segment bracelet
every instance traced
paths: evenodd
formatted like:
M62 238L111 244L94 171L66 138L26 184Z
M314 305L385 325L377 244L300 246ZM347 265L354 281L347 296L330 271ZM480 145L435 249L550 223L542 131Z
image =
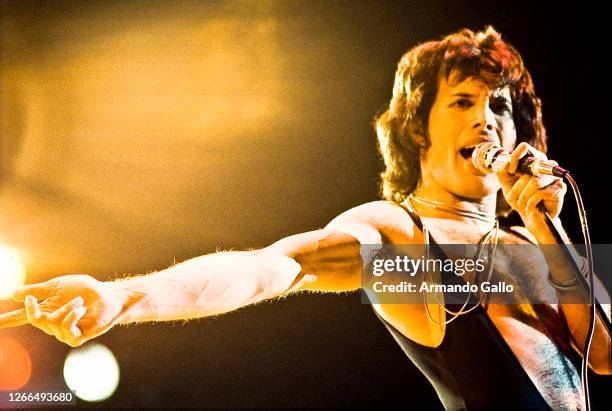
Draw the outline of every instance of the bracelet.
M576 277L569 281L561 284L554 281L551 275L550 271L549 270L548 276L548 280L551 285L555 288L559 290L569 290L573 289L577 286L578 280Z
M581 261L580 271L586 278L588 275L588 271L589 267L588 266L588 262L586 258L582 257L580 257Z

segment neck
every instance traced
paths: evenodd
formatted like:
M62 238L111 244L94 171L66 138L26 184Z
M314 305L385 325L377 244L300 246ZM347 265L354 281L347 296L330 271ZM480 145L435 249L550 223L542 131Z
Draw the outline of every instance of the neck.
M408 200L419 215L425 217L455 220L484 229L490 229L495 222L496 200L496 194L475 200L457 196L447 191L431 190L427 190L425 187L419 186L412 195L414 198Z

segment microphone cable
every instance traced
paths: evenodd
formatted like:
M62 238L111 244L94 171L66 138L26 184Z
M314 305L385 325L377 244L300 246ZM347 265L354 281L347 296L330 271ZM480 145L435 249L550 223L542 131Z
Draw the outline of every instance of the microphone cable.
M590 303L589 312L590 319L589 320L588 329L584 345L584 351L581 364L581 382L585 400L586 410L589 411L591 410L588 382L588 358L595 329L596 310L594 292L594 266L590 236L583 200L578 187L575 181L569 173L565 173L564 177L567 179L573 191L579 214L585 247L587 263L587 272L589 292L589 299Z
M568 171L556 165L531 157L519 165L519 170L524 173L532 175L553 175L567 180L573 191L579 215L586 253L587 267L587 281L566 247L562 249L567 253L568 261L573 265L579 285L589 289L589 323L584 345L583 355L581 365L581 384L585 399L586 410L591 411L588 382L588 358L594 334L597 309L594 292L594 266L592 248L585 209L578 185ZM477 144L472 153L472 162L477 169L484 173L494 170L494 163L498 161L509 162L510 153L493 143L489 142ZM548 227L556 238L559 245L564 246L565 242L548 214L540 203L539 207L544 213ZM601 318L609 333L612 327L609 322Z

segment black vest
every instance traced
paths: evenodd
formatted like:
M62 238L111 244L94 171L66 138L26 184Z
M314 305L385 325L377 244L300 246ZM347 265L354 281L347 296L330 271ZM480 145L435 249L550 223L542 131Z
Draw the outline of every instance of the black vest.
M479 305L473 311L456 319L447 325L442 343L437 348L427 347L410 340L374 311L409 358L428 379L436 391L442 403L447 410L475 409L551 410L549 406L537 389L483 308ZM441 248L431 238L430 243L433 254L439 258L447 258ZM450 273L442 276L443 283L454 283L463 281L460 277ZM407 210L418 227L423 230L422 222L419 217ZM450 310L457 311L459 306L446 305Z

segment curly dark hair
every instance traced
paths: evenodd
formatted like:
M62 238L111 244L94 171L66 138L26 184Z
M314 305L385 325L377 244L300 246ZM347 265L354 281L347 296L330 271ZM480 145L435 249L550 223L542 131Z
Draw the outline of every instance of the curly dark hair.
M513 118L517 133L517 144L524 141L541 151L546 152L546 133L542 120L540 99L536 96L531 77L516 49L503 40L501 35L491 25L483 31L475 33L467 28L449 35L438 41L432 41L421 44L408 51L401 59L396 72L392 98L387 109L374 119L378 140L378 149L383 158L386 168L381 174L380 195L385 199L399 203L415 190L420 178L420 152L429 146L427 131L430 111L437 94L439 81L444 75L447 80L450 75L456 73L458 83L469 77L477 78L492 88L509 86L513 108ZM425 137L425 144L418 144L414 138L415 134ZM509 209L498 202L498 207Z

